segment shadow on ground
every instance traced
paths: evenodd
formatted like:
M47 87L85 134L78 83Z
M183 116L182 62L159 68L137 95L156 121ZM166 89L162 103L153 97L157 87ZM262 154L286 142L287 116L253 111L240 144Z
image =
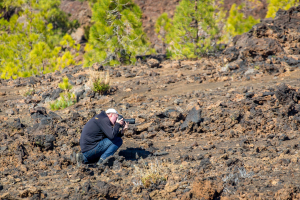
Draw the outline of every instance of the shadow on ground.
M152 153L141 148L128 148L124 150L122 150L119 152L119 156L123 156L125 159L126 160L130 160L135 161L133 160L138 160L138 158L142 158L144 159L151 155L152 155Z

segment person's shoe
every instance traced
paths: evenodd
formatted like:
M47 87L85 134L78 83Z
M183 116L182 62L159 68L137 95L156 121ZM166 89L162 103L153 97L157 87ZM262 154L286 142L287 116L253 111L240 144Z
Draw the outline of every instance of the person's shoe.
M104 161L104 159L100 158L97 163L98 166L102 164Z
M83 155L80 151L80 153L76 153L76 161L78 166L83 163L84 157L83 159Z

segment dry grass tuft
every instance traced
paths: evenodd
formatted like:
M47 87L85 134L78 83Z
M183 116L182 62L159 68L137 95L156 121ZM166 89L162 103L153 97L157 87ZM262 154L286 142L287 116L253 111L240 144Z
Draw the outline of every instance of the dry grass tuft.
M19 90L19 94L25 97L32 95L36 94L35 93L35 89L34 88L26 87L25 89L21 90Z
M110 79L109 72L107 71L102 72L96 71L91 68L90 68L88 72L89 75L89 79L87 83L87 86L95 92L99 92L100 94L104 94L108 92L110 88Z
M146 188L150 187L153 183L155 185L159 185L162 181L166 181L167 174L164 169L164 168L160 162L156 159L150 163L145 162L142 158L142 167L137 166L133 166L135 167L135 171L134 176L135 180L133 183L136 185L142 185Z

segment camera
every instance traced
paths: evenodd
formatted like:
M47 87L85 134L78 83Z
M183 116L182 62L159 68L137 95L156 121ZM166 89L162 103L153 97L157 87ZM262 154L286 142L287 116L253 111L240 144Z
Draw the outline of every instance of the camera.
M121 120L123 118L125 122L128 122L130 124L135 124L135 119L134 118L128 119L124 119L122 115L119 115L118 118L118 120Z

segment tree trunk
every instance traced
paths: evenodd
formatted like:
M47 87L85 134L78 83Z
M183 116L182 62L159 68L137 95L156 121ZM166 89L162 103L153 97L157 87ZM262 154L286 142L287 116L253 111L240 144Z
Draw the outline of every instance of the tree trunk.
M196 31L196 43L198 43L199 37L199 29L198 25L197 14L196 14L198 9L197 2L198 4L198 0L195 0L195 8L194 6L195 12L195 16L194 16Z

